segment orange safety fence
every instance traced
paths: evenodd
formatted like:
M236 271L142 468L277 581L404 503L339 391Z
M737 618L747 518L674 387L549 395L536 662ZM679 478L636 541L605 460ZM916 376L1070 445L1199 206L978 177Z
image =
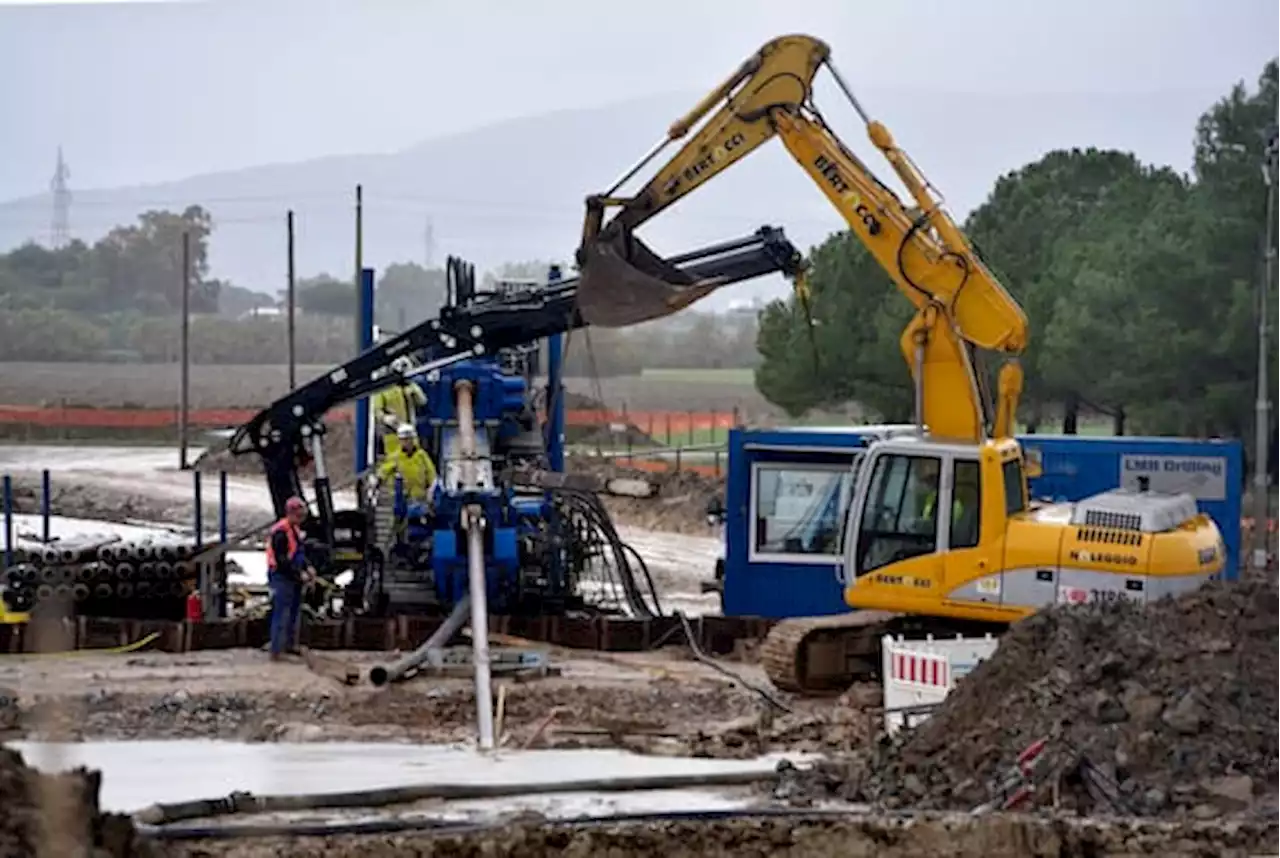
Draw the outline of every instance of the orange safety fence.
M153 428L176 427L178 423L178 409L149 409L23 406L0 405L0 424L23 424L47 427L107 428L149 429ZM256 415L257 410L224 408L220 409L197 409L188 412L188 425L196 427L223 427L243 424ZM335 410L330 416L343 421L351 420L351 409Z
M178 408L109 408L12 405L0 405L0 424L21 424L52 427L153 429L178 426ZM629 424L649 433L677 435L690 432L732 428L736 420L734 412L643 411L633 412L588 409L566 410L566 424L577 427L604 426L612 424ZM196 427L220 427L237 426L249 421L259 412L255 409L237 408L195 409L188 412L188 425ZM326 419L348 422L353 419L353 409L348 405L329 412Z
M739 419L736 411L710 412L686 411L620 411L601 409L566 409L566 424L574 426L584 426L618 424L628 424L651 435L656 435L669 432L674 435L696 431L728 430L736 425Z

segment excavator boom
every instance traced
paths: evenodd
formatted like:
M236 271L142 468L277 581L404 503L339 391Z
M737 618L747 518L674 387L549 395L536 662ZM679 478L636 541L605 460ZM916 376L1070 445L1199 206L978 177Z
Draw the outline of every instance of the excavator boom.
M605 193L588 198L579 262L584 272L578 298L583 318L593 325L622 326L664 316L684 308L722 285L675 271L633 234L637 228L777 136L917 310L900 343L916 384L918 421L935 436L973 441L1010 435L1022 377L1016 363L1006 363L1000 379L998 403L991 404L982 375L974 369L973 348L1017 356L1027 345L1027 323L1024 313L986 266L932 191L926 179L881 123L870 119L830 61L830 50L824 42L805 35L788 35L770 41L668 131L667 137ZM866 124L870 140L886 158L915 203L907 207L827 126L812 101L813 79L825 64ZM684 137L697 125L697 130L633 197L617 196L618 188L645 167L668 144ZM619 210L607 223L604 216L611 207Z

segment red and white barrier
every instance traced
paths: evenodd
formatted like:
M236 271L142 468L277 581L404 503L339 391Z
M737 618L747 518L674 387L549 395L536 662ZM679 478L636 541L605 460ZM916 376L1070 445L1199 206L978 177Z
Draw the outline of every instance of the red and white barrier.
M882 668L884 723L886 732L892 735L905 726L913 726L929 716L927 708L943 701L958 679L995 651L998 641L989 634L981 638L936 639L929 637L923 640L907 640L886 635L882 640Z

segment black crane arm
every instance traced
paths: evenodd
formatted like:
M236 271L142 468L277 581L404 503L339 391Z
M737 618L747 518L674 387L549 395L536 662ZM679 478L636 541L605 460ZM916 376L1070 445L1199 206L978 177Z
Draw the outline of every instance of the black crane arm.
M276 513L283 515L285 500L302 492L299 467L312 460L311 439L324 435L323 416L333 408L455 362L492 353L584 326L577 307L577 279L566 279L541 288L502 295L474 294L473 277L458 279L459 264L450 264L452 306L443 307L439 315L379 344L273 402L235 432L228 446L235 456L253 453L261 456ZM702 281L713 280L726 285L778 272L793 278L803 276L804 259L780 228L766 226L749 236L700 249L666 260ZM391 369L392 361L403 355L413 355L420 365L405 374ZM330 497L317 497L320 519L332 519L332 502Z

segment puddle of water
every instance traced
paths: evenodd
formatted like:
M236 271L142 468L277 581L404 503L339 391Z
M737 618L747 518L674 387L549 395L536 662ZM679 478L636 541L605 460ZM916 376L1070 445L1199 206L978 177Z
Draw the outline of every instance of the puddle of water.
M725 772L772 772L783 756L798 762L804 758L794 755L773 755L752 760L722 760L648 757L615 750L502 751L487 755L468 747L379 743L245 743L204 740L67 742L61 743L19 741L8 743L36 768L48 772L83 766L103 771L102 806L107 811L130 812L154 803L217 797L236 791L272 794L335 792L432 783L541 783L592 778ZM711 790L669 790L619 794L566 794L460 803L478 809L499 807L579 813L733 807L746 802Z

